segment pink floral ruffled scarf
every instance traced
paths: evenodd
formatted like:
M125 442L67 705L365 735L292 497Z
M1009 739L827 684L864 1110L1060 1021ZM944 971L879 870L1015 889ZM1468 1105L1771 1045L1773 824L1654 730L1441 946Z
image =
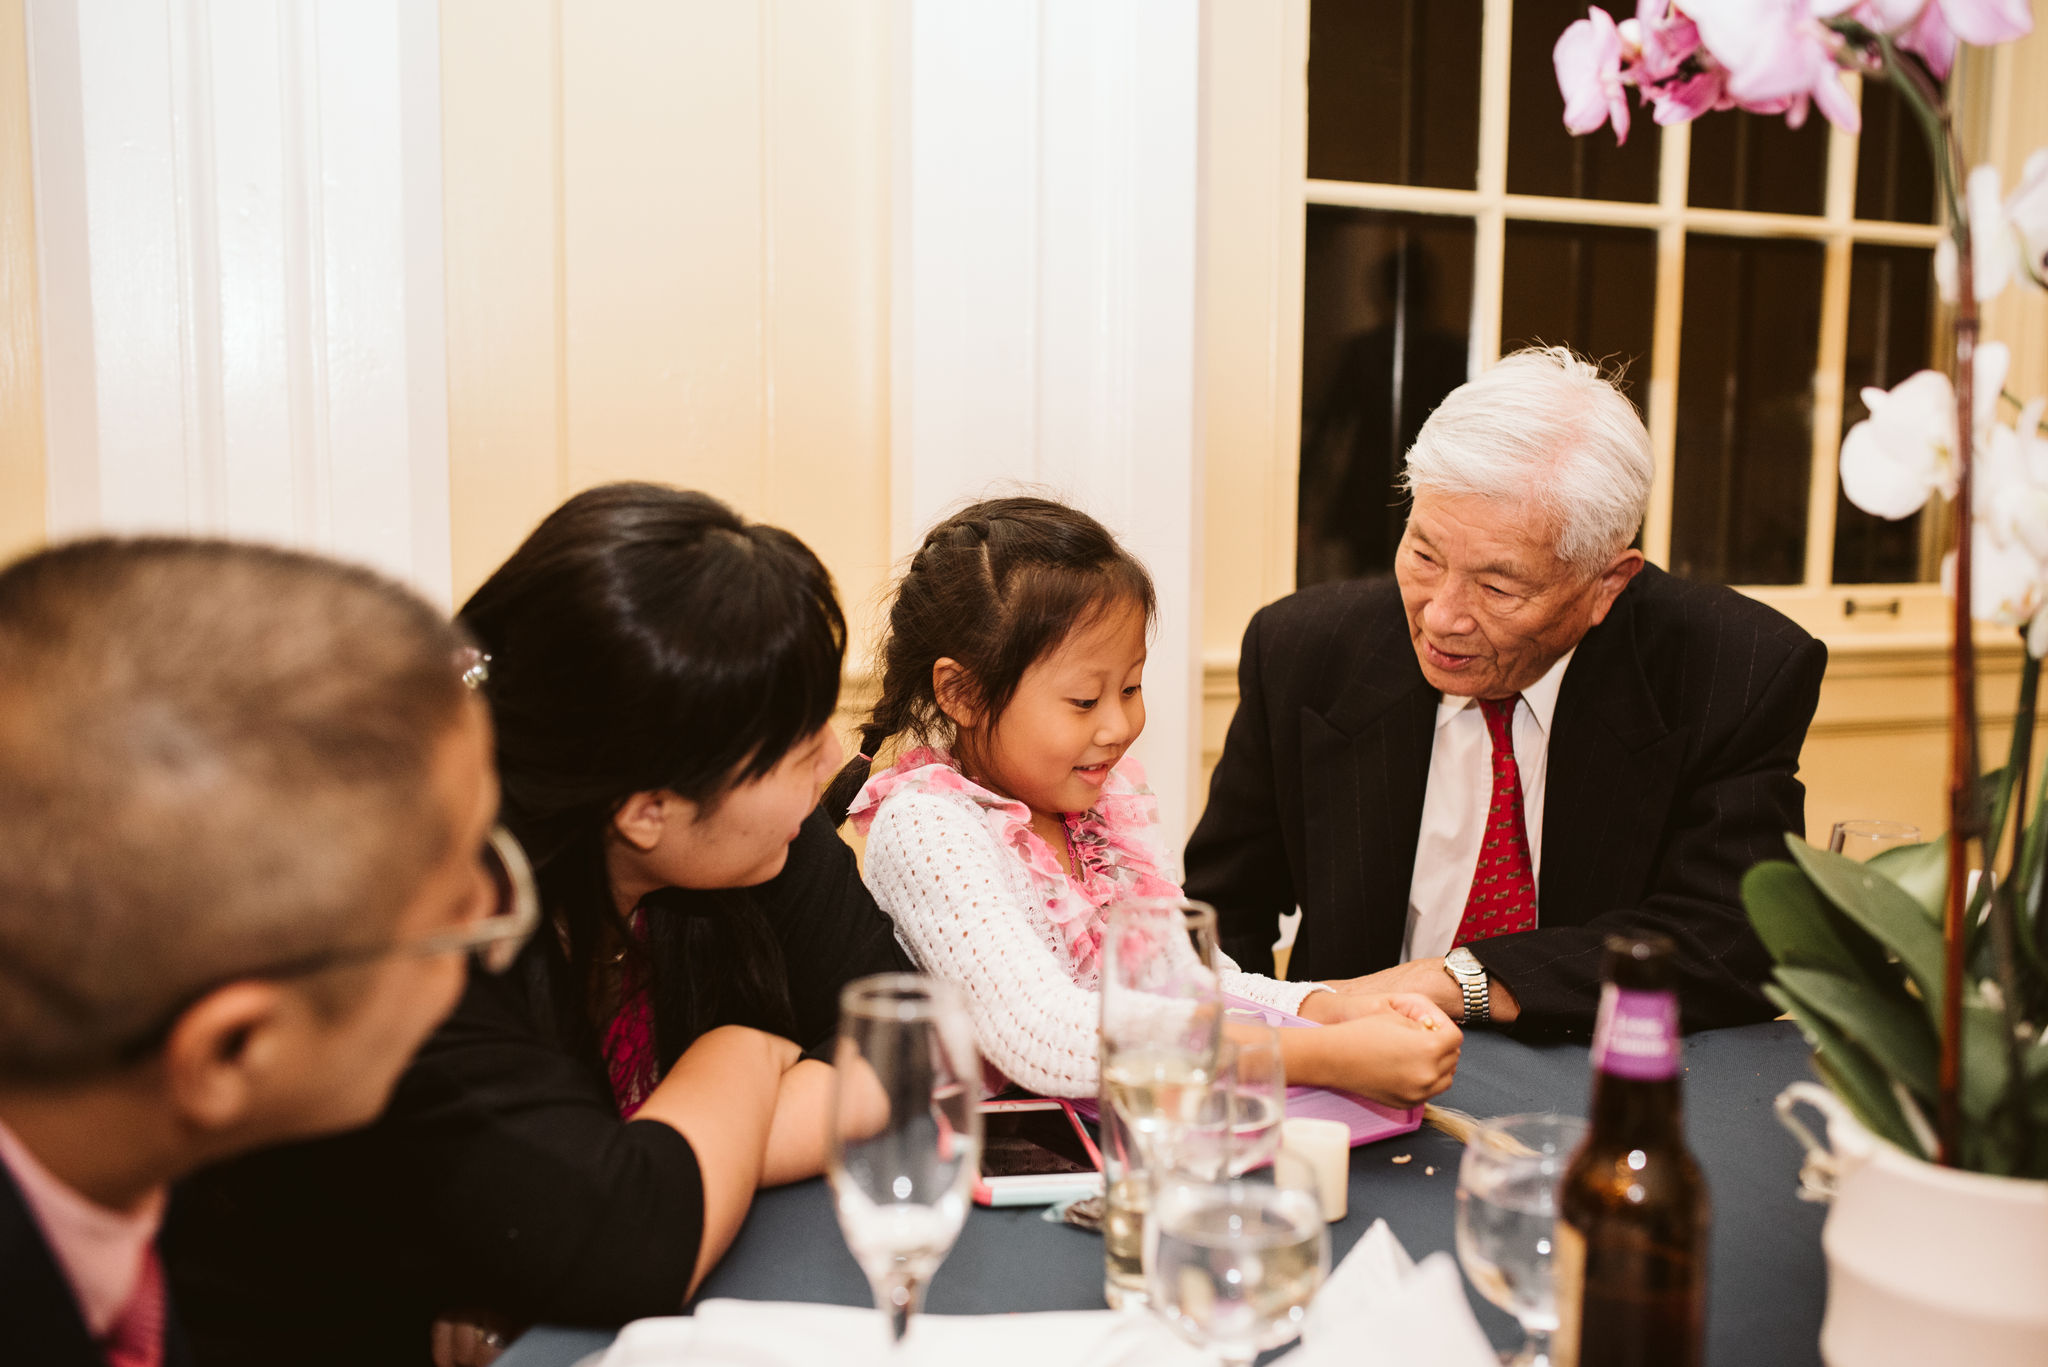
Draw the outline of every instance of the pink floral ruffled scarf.
M1030 810L1021 802L995 794L962 773L949 754L922 746L904 753L890 768L872 775L854 799L847 816L864 836L883 802L896 791L925 791L968 796L980 809L988 827L1000 845L1026 865L1068 960L1069 974L1078 982L1091 983L1096 976L1102 931L1108 904L1129 897L1179 897L1182 890L1160 870L1160 857L1152 842L1158 825L1158 807L1137 760L1127 756L1113 767L1093 808L1063 815L1075 872L1068 876L1056 853L1032 827Z

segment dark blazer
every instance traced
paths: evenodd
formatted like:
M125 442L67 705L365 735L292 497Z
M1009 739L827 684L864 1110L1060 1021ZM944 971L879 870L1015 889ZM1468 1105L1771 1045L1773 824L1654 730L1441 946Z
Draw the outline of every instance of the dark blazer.
M1758 860L1783 855L1782 834L1804 832L1804 790L1794 774L1827 659L1824 647L1779 613L1725 588L1689 583L1647 566L1579 645L1563 679L1549 745L1536 930L1473 943L1473 953L1520 1001L1517 1034L1575 1034L1589 1030L1597 1005L1603 935L1615 929L1659 930L1676 942L1684 1027L1691 1029L1767 1019L1777 1012L1759 991L1770 964L1739 903L1739 879ZM1239 700L1203 816L1186 849L1187 893L1217 906L1221 942L1243 968L1270 972L1277 917L1299 906L1303 913L1288 973L1299 980L1351 977L1390 967L1400 959L1439 695L1420 672L1396 582L1384 579L1321 584L1271 604L1255 615L1242 641Z
M105 1360L88 1329L69 1282L6 1166L0 1163L0 1361L45 1367L105 1367ZM175 1317L167 1314L164 1367L183 1367L189 1360Z
M513 1324L544 1322L615 1326L641 1316L680 1313L696 1261L703 1220L702 1181L693 1149L679 1131L657 1121L620 1121L602 1060L572 1043L557 1018L542 963L549 942L540 937L502 977L474 972L461 1003L404 1074L386 1114L365 1131L261 1153L209 1170L187 1183L173 1212L170 1244L181 1306L201 1365L426 1363L431 1321L448 1310L483 1310ZM857 976L908 969L888 921L862 885L853 855L821 814L811 816L777 879L749 891L781 947L798 1043L816 1047L834 1035L839 989ZM705 893L665 907L662 916L692 915L727 894Z

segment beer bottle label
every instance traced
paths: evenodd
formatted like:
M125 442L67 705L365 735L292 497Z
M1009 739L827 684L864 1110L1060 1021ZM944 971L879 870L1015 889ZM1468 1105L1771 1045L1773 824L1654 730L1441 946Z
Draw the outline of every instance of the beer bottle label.
M1582 1233L1560 1216L1556 1221L1552 1238L1551 1265L1554 1300L1558 1323L1551 1340L1551 1361L1554 1367L1578 1367L1582 1329L1586 1241Z
M1593 1037L1592 1058L1595 1069L1612 1076L1637 1081L1663 1081L1677 1076L1680 1057L1677 1002L1672 992L1631 990L1608 983L1603 988Z

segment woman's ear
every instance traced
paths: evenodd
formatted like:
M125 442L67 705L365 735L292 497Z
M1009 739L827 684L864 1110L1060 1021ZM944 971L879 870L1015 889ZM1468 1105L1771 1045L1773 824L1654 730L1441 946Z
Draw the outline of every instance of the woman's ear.
M932 681L934 696L942 712L957 728L970 729L978 725L980 712L973 702L972 678L965 666L950 657L942 657L933 664Z
M666 823L673 814L676 805L672 795L660 790L631 793L612 816L612 825L617 835L629 845L643 853L654 849L660 843Z

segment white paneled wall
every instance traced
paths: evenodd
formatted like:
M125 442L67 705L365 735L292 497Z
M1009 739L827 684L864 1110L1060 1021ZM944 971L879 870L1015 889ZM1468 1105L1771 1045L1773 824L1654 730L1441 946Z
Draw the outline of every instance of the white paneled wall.
M965 499L1034 484L1099 516L1149 565L1159 592L1159 620L1147 669L1148 730L1141 743L1168 830L1180 831L1198 804L1201 595L1202 441L1197 417L1201 7L1181 0L1053 0L1001 5L905 0L897 8L892 311L892 548L902 556L928 524Z
M372 563L446 602L450 584L441 200L439 39L435 5L394 0L28 0L26 19L44 327L49 533L56 536L101 529L223 533L313 548Z

